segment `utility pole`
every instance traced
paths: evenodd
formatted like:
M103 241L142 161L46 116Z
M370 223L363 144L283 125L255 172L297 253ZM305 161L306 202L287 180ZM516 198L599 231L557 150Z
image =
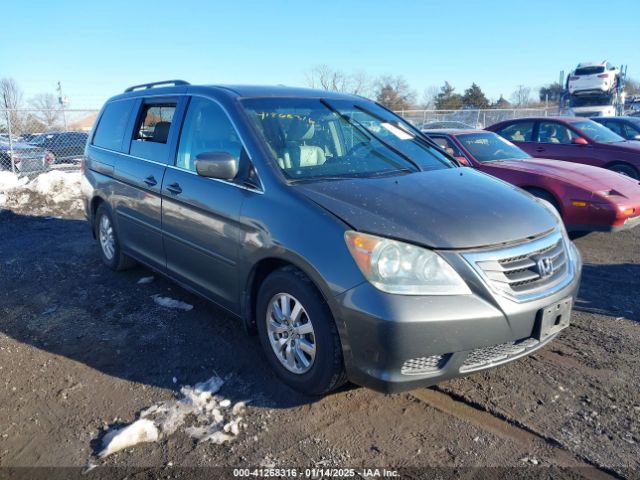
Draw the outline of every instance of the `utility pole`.
M57 83L58 101L60 105L62 112L64 128L65 131L68 130L67 126L67 122L66 118L65 109L64 110L65 105L68 101L66 97L64 97L62 89L61 81L58 81Z

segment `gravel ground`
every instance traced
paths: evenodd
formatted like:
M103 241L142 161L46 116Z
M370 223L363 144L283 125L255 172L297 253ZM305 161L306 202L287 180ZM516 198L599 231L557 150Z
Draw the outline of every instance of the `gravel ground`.
M373 478L376 472L363 469L392 467L408 478L498 476L589 478L635 477L640 473L640 402L639 385L640 301L635 293L640 289L640 229L616 234L592 234L576 241L585 259L583 283L570 326L550 345L531 356L499 368L427 389L388 396L352 386L321 399L302 396L281 385L265 363L257 338L248 336L231 316L142 267L118 274L103 268L86 223L71 209L64 218L31 216L0 209L0 467L4 478L74 476L96 464L85 478L166 478L219 477L230 472L214 469L221 466L276 468L357 468L356 477ZM218 395L233 402L249 400L237 437L225 444L197 443L181 429L155 443L144 443L99 460L98 455L106 431L136 420L142 409L179 396L180 387L206 380L215 373L226 380ZM154 301L155 294L194 305L190 311L165 308ZM152 275L154 279L141 285L138 280ZM502 467L482 471L477 467Z

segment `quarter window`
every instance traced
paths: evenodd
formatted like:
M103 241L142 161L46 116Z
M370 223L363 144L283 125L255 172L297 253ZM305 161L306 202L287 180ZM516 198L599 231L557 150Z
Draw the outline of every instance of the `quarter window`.
M176 166L187 170L195 171L195 159L198 154L210 152L226 152L239 160L242 148L242 144L239 137L225 112L215 103L204 98L193 97L190 102L183 126L176 161Z
M554 122L540 122L539 128L538 139L539 143L564 144L571 144L573 138L578 136L571 130L562 124Z
M627 124L625 124L624 127L626 135L620 134L620 135L628 139L632 139L636 137L636 136L640 134L640 128L638 127Z
M532 141L533 122L517 122L509 125L501 129L498 133L503 137L509 140L517 142L528 142Z
M127 101L117 101L110 103L105 107L98 124L93 140L93 144L99 147L111 150L122 151L122 142L133 105L133 101L129 100Z
M172 122L176 107L176 103L169 103L165 104L155 104L145 105L142 110L139 123L135 131L135 140L139 140L165 144L167 141L170 127Z

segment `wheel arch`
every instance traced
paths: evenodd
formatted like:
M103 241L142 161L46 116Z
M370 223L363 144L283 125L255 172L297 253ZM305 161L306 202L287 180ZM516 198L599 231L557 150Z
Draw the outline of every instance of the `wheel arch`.
M564 211L563 207L562 202L555 193L543 187L535 186L522 186L521 188L531 194L535 196L535 192L543 193L551 197L554 201L555 205L559 212L564 219Z
M620 160L613 160L604 165L603 168L605 168L611 170L614 166L618 165L627 167L636 172L636 178L640 179L640 172L638 168L629 162L628 161Z
M95 216L100 205L106 202L106 199L99 195L95 195L91 200L89 204L89 210L92 234L94 239L96 238L95 223Z
M253 335L257 332L255 316L256 312L258 292L263 281L268 275L277 270L286 268L297 269L306 275L321 295L331 311L339 331L341 332L341 326L335 316L335 310L332 306L331 297L325 286L321 282L321 275L310 266L304 264L304 262L297 259L287 258L275 255L260 258L251 268L247 277L243 292L242 309L242 316L243 322L248 333Z

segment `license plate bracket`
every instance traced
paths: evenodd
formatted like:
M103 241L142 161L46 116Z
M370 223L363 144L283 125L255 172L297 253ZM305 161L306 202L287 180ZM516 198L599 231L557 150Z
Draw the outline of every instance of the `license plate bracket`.
M541 342L565 328L569 325L573 301L573 297L568 297L562 300L542 309L538 313L538 318L536 324L536 330L533 335Z

